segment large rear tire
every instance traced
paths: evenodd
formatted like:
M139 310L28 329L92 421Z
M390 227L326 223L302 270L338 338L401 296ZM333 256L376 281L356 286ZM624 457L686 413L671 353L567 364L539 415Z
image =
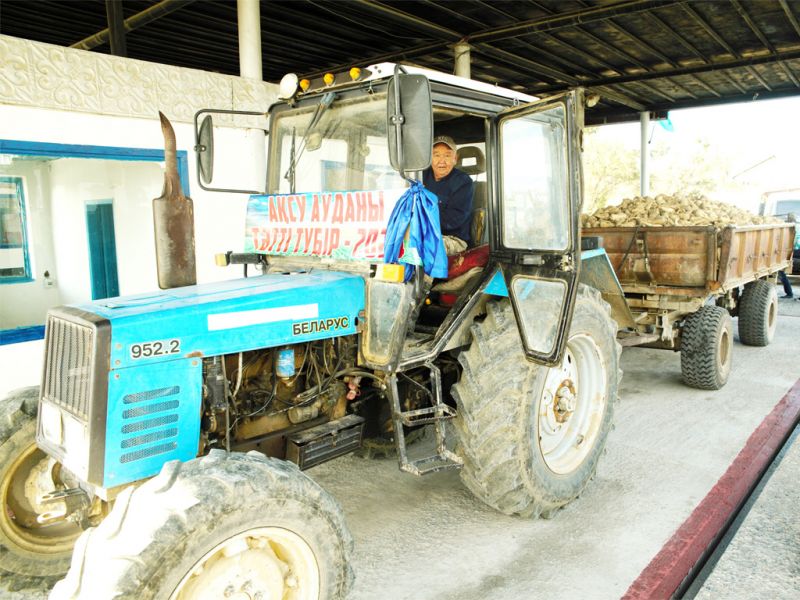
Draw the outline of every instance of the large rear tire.
M777 327L778 311L778 303L776 286L765 280L757 280L745 285L739 305L738 318L738 329L740 341L744 344L754 346L766 346L772 341Z
M54 505L43 506L37 501L41 496L57 488L53 477L56 466L36 445L35 439L39 392L38 386L13 391L0 402L0 572L4 587L17 588L51 585L67 571L75 542L83 530L76 524L69 522L46 525L39 524L37 518L40 514L54 510Z
M516 322L508 300L489 302L485 321L472 325L473 344L459 358L463 368L460 380L452 389L460 411L455 423L459 436L458 452L463 458L462 481L482 501L503 513L546 517L580 495L594 474L611 428L620 375L619 358L621 348L616 340L616 325L610 316L609 308L596 290L581 285L563 362L560 366L549 368L525 360Z
M684 382L689 386L701 389L716 390L724 386L730 374L733 348L732 320L727 310L719 306L707 305L686 317L682 330L680 351L681 357L681 369Z
M228 454L216 449L207 456L184 463L174 461L166 464L159 475L137 488L123 491L111 513L98 527L87 531L79 540L69 573L53 590L50 599L202 600L233 597L293 600L344 598L354 578L349 562L353 544L337 502L291 463L266 457L257 452Z

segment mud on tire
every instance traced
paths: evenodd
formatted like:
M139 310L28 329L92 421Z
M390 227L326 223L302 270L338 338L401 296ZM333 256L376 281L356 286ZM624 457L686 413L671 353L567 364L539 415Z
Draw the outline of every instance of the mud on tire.
M738 331L740 341L744 344L754 346L767 346L772 340L776 331L778 314L778 304L776 286L768 281L761 279L746 284L739 304L738 319Z
M38 386L13 391L0 402L0 579L4 587L15 589L43 585L51 585L67 571L74 544L81 532L79 525L68 522L46 526L36 523L36 516L52 508L42 508L33 503L26 493L26 488L48 486L48 457L36 447L35 437L39 392ZM56 487L51 478L52 488L40 491L49 492Z
M719 306L706 305L687 317L682 328L680 352L681 358L681 369L684 382L689 386L701 389L716 390L724 386L729 376L731 367L733 335L732 328L732 320L727 310Z
M216 449L207 456L184 463L174 461L166 464L159 475L137 488L123 491L111 513L97 528L89 529L79 540L68 576L54 587L50 599L87 599L109 598L139 600L193 597L191 574L209 577L200 582L210 597L226 595L212 586L223 585L226 593L255 595L271 576L285 577L282 584L292 588L297 552L279 540L288 533L313 553L312 562L318 566L313 578L294 582L298 589L317 578L320 599L345 598L354 578L349 561L353 544L338 503L291 463L270 458L256 452L227 454ZM262 579L235 583L228 591L228 577L237 578L237 564L246 573L258 572ZM215 580L214 569L232 556L237 562ZM261 551L278 557L265 573ZM306 598L291 591L277 597ZM229 543L239 546L239 554L231 554ZM173 594L179 588L188 595Z
M594 474L612 424L614 405L618 396L620 347L616 340L616 324L610 317L609 308L596 290L581 285L562 366L549 368L525 360L517 326L508 300L489 302L485 321L472 325L473 344L459 358L463 368L462 377L452 389L460 411L455 423L459 438L458 451L464 461L461 477L466 486L482 501L503 513L547 517L580 494ZM572 376L578 404L570 415L554 410L555 394ZM563 422L553 421L559 414Z

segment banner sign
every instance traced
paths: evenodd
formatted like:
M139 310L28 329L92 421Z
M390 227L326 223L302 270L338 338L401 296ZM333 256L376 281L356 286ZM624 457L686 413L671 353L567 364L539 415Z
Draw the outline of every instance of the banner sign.
M329 192L271 195L252 195L248 201L244 251L264 254L327 257L339 260L382 260L387 222L397 201L406 190L402 189Z

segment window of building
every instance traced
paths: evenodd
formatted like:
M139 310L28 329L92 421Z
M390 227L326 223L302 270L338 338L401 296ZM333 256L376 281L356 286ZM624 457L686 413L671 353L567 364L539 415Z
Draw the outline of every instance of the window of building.
M3 176L0 179L0 283L18 283L22 281L31 280L31 273L28 244L25 204L22 178Z

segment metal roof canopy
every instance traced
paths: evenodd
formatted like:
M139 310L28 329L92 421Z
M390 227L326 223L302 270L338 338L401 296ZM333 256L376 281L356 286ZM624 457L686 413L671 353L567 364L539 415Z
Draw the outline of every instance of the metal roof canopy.
M661 116L672 109L800 95L800 4L783 0L717 0L693 1L643 0L379 0L273 0L261 2L262 49L265 80L276 82L289 70L306 77L384 61L405 62L452 73L454 43L463 42L470 44L472 78L543 97L579 85L599 94L602 101L587 113L587 122L594 124L638 119L641 111ZM236 75L239 75L237 4L234 0L122 0L127 57ZM1 4L0 33L34 40L110 53L106 0L6 0Z

